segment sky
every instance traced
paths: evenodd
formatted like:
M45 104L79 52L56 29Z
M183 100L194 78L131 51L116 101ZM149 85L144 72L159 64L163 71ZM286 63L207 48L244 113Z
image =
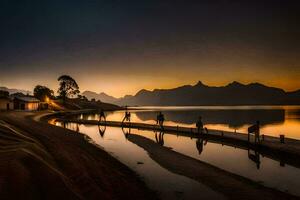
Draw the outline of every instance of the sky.
M300 2L296 0L252 0L246 1L228 0L194 1L185 0L161 1L126 1L108 0L104 1L72 0L41 0L32 1L0 0L0 86L31 90L38 84L47 86L56 91L58 87L57 79L60 75L67 74L73 77L78 83L81 91L87 90L106 93L118 97L128 94L134 94L141 89L171 88L187 84L195 84L200 80L207 85L220 86L235 81L244 83L259 82L268 85L282 88L287 91L300 89Z

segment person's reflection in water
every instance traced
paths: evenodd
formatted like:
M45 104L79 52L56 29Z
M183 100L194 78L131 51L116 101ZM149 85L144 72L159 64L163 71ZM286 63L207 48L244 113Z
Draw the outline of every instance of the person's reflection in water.
M122 126L122 131L126 139L127 139L127 138L131 133L131 128L123 128Z
M98 127L100 136L103 138L106 130L106 126L104 125L105 126L101 126L99 125Z
M157 143L162 146L164 145L164 133L165 132L161 131L159 133L158 135L156 131L155 132L155 138Z
M205 140L201 137L198 137L196 141L196 147L198 150L199 155L202 153L204 145L208 144L207 143L207 140Z
M258 151L257 150L253 150L254 152L253 154L251 151L251 149L248 149L248 158L254 162L256 163L257 170L258 169L260 169L260 155Z

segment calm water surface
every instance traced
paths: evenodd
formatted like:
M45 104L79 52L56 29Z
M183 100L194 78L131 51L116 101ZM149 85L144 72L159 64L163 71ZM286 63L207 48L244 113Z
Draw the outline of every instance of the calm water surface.
M278 161L262 156L257 153L255 159L249 159L248 152L249 151L224 145L205 141L201 143L196 138L192 139L190 137L173 135L168 133L163 134L163 143L159 138L159 134L152 131L146 131L131 129L131 134L137 134L146 137L167 147L171 148L175 151L210 164L222 169L258 182L266 186L270 187L296 195L300 197L300 169L296 167L286 164L283 165ZM139 174L151 188L159 192L162 197L166 199L170 198L175 199L198 199L200 194L204 198L213 198L220 195L202 184L185 177L170 172L159 165L149 157L147 152L138 146L127 140L121 128L106 127L105 131L99 131L105 128L92 125L80 125L73 123L67 123L66 128L78 131L87 135L96 143L100 145L114 156ZM114 120L122 116L123 112L116 112L107 117ZM80 118L86 117L89 119L95 119L98 115L89 115L87 116L80 116ZM137 115L133 115L133 119L137 119ZM254 155L256 152L249 152ZM137 164L141 162L145 164Z
M65 127L72 130L79 131L89 136L93 143L100 145L108 152L137 173L145 182L150 188L157 192L162 199L199 199L200 196L203 199L225 199L222 195L212 190L208 187L189 178L170 172L162 167L150 158L147 152L143 149L127 140L121 128L106 127L104 134L100 133L98 126L80 125L73 123L68 123ZM57 123L59 127L63 124Z
M261 124L261 133L264 134L278 137L280 133L283 134L287 137L296 139L300 139L300 106L199 106L195 107L131 107L138 110L131 110L133 122L155 123L156 116L159 110L164 113L166 120L165 125L176 125L190 127L195 127L195 121L201 116L206 127L210 129L215 129L227 131L234 131L246 133L249 126L259 120ZM107 113L107 120L117 121L121 121L124 115L124 111L116 111L118 112ZM98 115L82 115L81 118L90 119L98 119Z

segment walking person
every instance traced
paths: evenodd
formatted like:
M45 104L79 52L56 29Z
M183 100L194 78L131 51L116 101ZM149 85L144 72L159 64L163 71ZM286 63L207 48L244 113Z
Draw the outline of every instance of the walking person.
M122 121L122 126L124 122L125 121L130 122L131 113L127 110L127 106L126 109L124 117Z
M156 121L159 126L163 129L163 124L165 119L163 114L161 113L163 112L159 112L159 114L157 116L157 121Z
M201 115L198 119L197 123L196 121L196 126L198 130L198 133L201 134L203 133L203 125L202 118Z
M104 122L106 122L106 117L104 112L101 108L99 116L99 124L103 118Z

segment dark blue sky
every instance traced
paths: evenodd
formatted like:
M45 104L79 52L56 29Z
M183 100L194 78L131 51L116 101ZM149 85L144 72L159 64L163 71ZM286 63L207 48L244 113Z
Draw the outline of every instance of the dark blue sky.
M77 79L82 89L88 89L96 91L103 91L117 96L135 93L138 89L145 88L149 89L173 87L177 85L192 83L200 80L211 85L220 85L236 80L243 82L252 82L257 81L291 90L300 88L299 76L300 72L299 59L300 55L299 22L299 2L286 0L252 1L106 1L68 1L64 0L56 1L26 1L2 0L0 4L0 66L1 70L0 85L30 89L37 84L42 84L57 88L56 78L63 73L67 73ZM121 88L115 86L122 84Z

